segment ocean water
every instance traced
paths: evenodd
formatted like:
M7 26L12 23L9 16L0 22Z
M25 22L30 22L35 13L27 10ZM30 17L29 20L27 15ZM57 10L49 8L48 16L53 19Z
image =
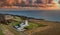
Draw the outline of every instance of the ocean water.
M21 10L13 11L15 10L9 11L11 10L7 10L5 11L0 11L1 14L10 14L23 16L32 17L36 18L43 19L50 21L59 21L60 23L60 10Z

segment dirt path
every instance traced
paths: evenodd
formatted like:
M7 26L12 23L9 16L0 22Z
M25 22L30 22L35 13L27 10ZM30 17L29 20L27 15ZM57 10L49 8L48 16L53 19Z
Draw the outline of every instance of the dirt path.
M1 24L2 32L6 35L15 35L13 33L8 30L5 26Z

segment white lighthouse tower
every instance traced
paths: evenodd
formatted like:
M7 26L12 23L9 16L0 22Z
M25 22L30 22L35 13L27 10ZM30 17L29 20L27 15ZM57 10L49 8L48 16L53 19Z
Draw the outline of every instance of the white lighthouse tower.
M29 26L28 21L29 20L25 20L25 25L28 26Z

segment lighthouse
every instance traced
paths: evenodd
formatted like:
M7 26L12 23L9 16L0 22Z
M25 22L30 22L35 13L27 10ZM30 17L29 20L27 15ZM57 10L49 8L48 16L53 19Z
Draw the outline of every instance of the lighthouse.
M28 21L29 20L25 20L25 25L28 26L29 26Z

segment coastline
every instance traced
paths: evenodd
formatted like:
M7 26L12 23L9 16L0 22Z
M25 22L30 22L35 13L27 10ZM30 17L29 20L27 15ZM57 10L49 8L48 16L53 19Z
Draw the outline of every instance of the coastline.
M48 26L43 27L39 27L37 28L24 31L27 35L48 35L46 34L50 35L58 35L59 34L60 35L59 31L60 33L60 22L47 21L43 19L38 19L30 17L31 18L24 16L22 16L28 18L29 20L29 21L40 24L46 25ZM9 14L3 14L6 15L11 15ZM17 15L12 15L15 16L19 16ZM20 15L19 17L21 17ZM55 33L56 33L57 34L55 34Z
M0 14L1 15L10 15L19 17L23 18L22 17L26 18L31 21L44 21L53 22L60 23L60 21L48 20L42 18L38 18L30 17L22 15L18 15L10 14Z

